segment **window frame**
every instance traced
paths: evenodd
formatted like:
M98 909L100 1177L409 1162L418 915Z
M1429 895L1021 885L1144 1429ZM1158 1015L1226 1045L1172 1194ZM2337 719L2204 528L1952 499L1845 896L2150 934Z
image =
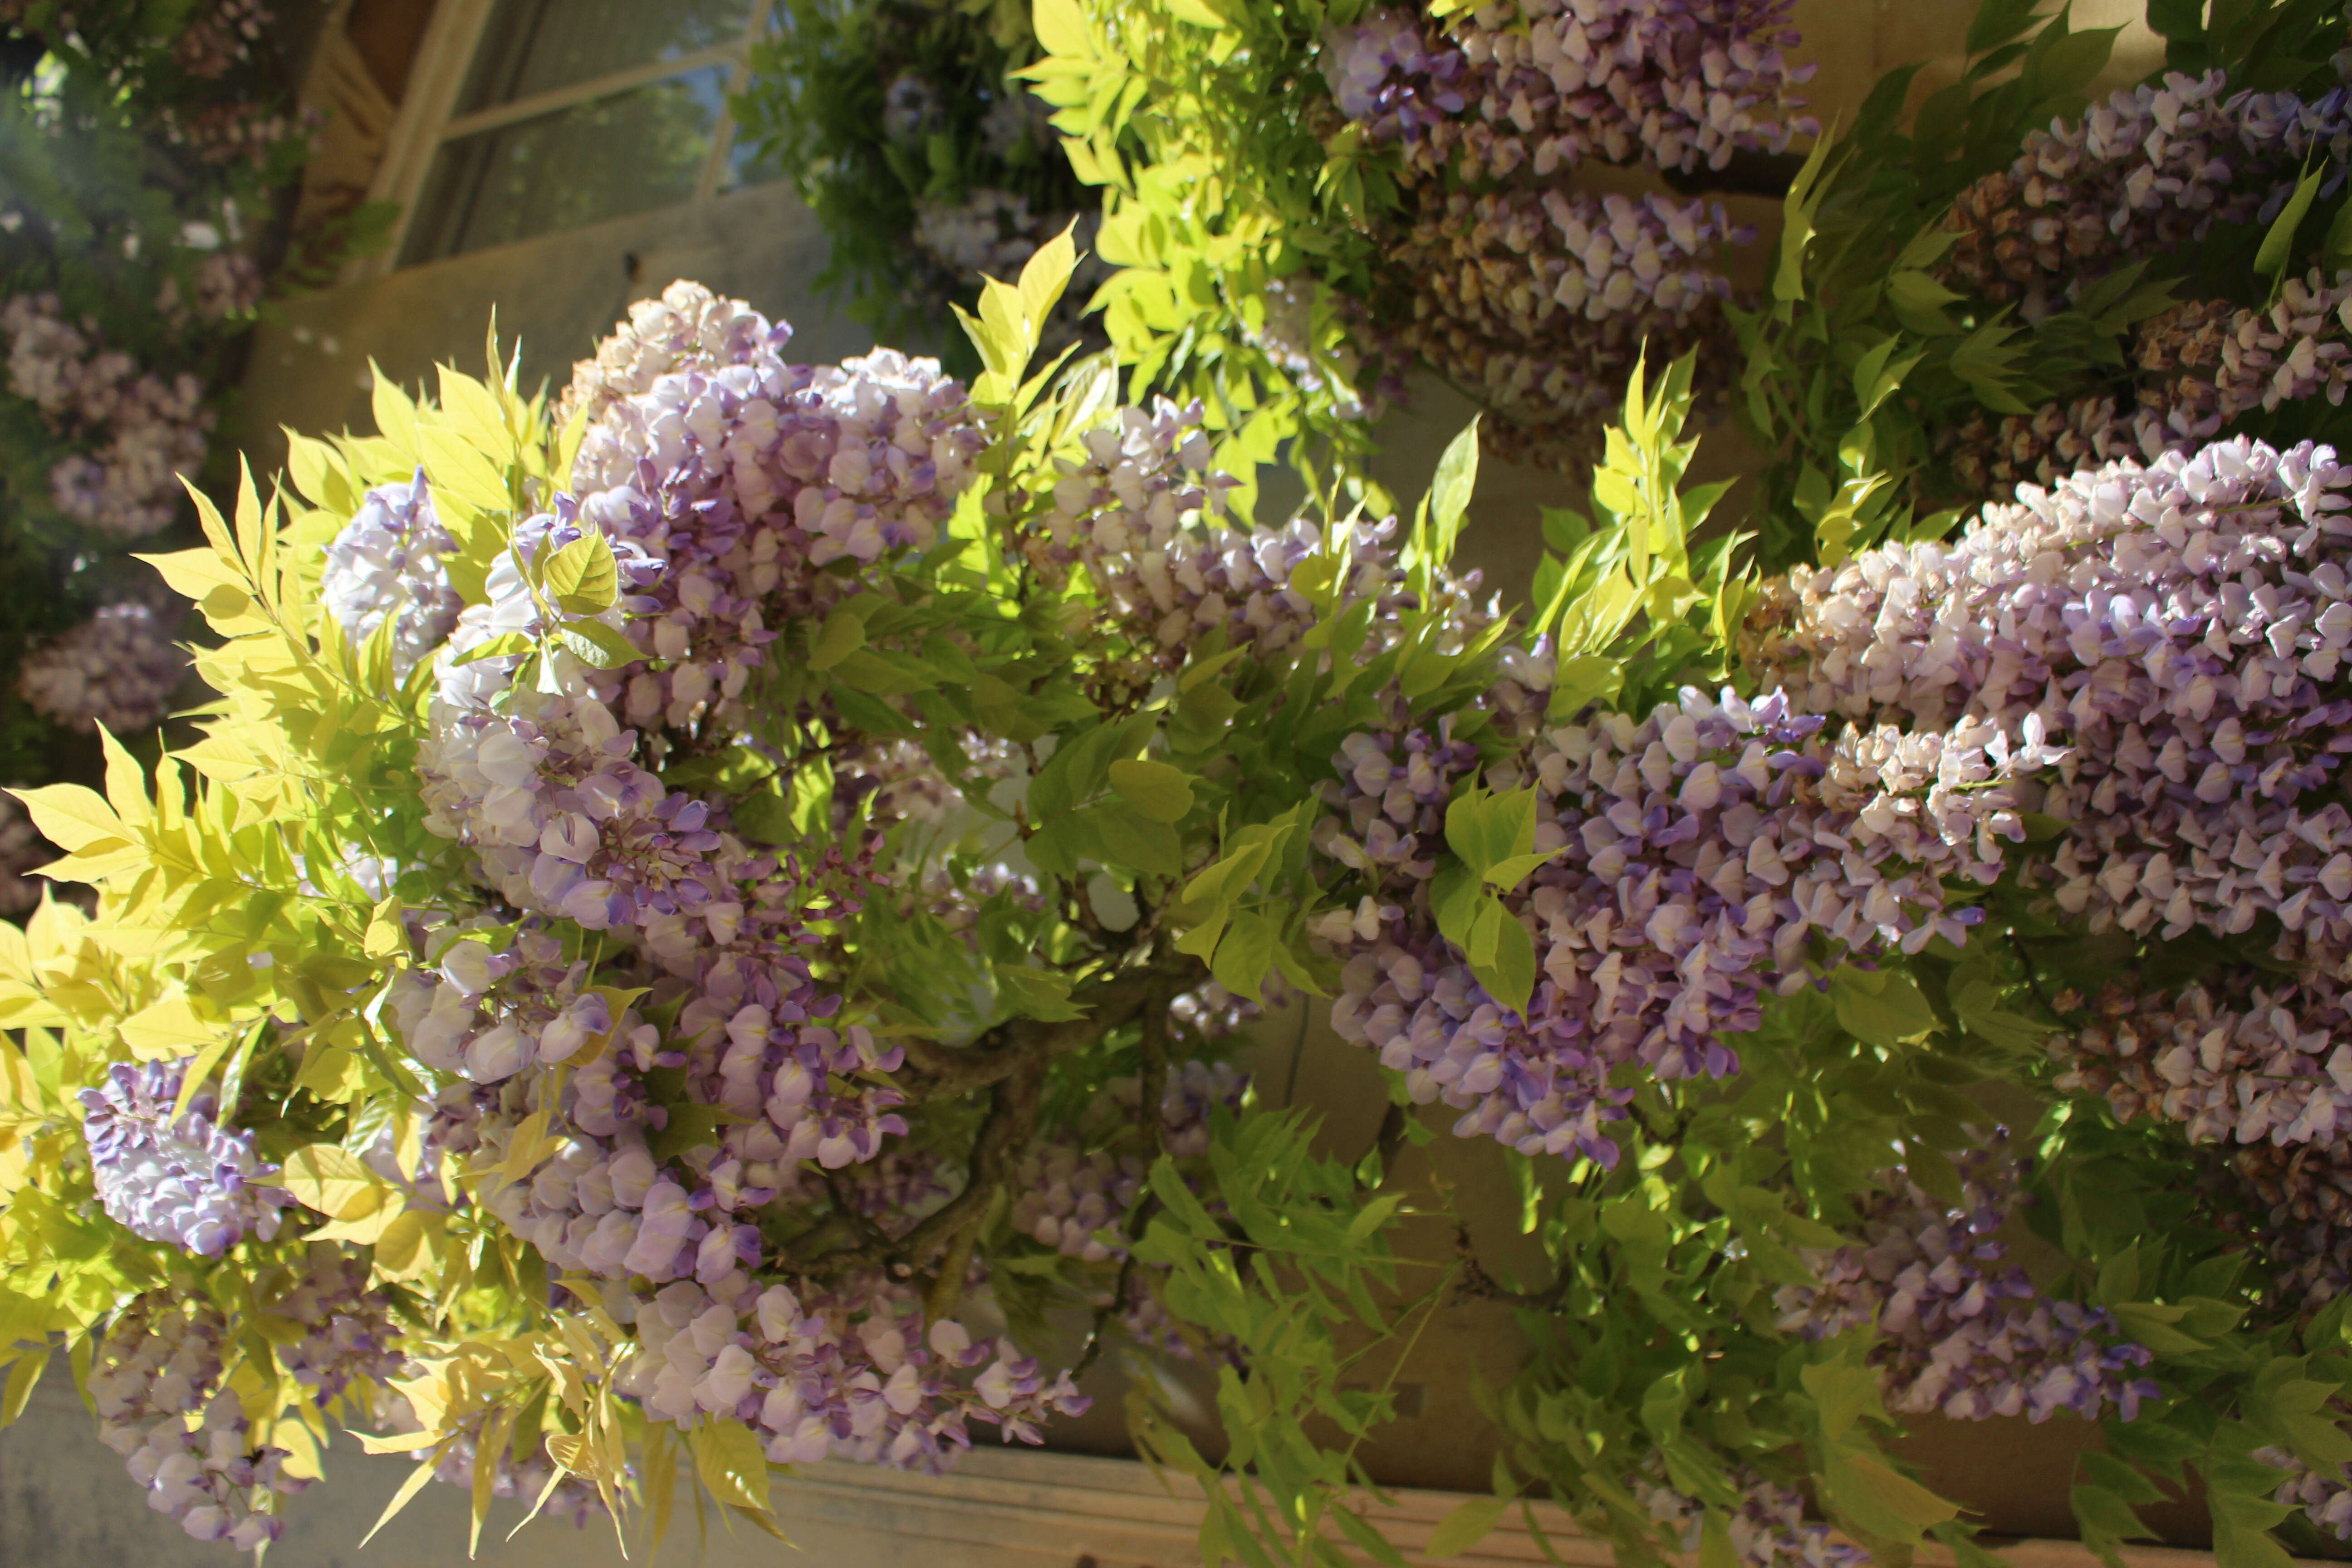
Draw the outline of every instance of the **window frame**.
M766 0L755 0L741 35L732 42L708 47L670 59L651 61L461 115L456 110L498 0L438 0L418 49L417 58L369 192L371 199L394 202L400 209L388 244L381 252L348 264L346 281L380 277L503 248L495 245L402 266L398 259L409 236L412 216L443 146L453 140L530 120L606 96L721 65L730 67L725 93L730 98L746 87L751 46L768 34L776 8ZM737 125L723 101L711 146L687 206L712 200L730 162Z

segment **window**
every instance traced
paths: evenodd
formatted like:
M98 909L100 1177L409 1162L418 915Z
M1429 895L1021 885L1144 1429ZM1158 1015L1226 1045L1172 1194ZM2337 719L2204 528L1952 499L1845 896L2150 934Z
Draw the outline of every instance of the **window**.
M753 174L733 142L726 96L740 87L749 46L766 18L765 0L441 0L420 64L431 76L409 95L407 133L388 155L378 190L404 205L396 264L404 267L698 199L749 183Z

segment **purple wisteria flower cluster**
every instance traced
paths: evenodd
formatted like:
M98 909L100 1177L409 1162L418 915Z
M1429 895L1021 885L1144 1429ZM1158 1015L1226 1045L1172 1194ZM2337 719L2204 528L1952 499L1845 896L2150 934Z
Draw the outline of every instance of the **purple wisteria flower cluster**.
M1806 707L1866 722L1943 723L1965 718L2015 732L2032 717L2068 750L2037 808L2069 824L2051 856L2026 874L2090 930L2174 937L2195 927L2231 935L2272 918L2288 938L2282 951L2333 970L2352 949L2352 817L2324 791L2351 743L2352 702L2341 678L2351 641L2352 480L2330 448L2306 444L2284 452L2239 438L2139 467L2124 462L2021 492L2016 506L1990 507L1956 543L1887 544L1832 571L1796 570L1756 622L1752 667Z
M319 594L351 644L362 647L389 621L394 674L401 681L453 633L464 605L448 578L443 558L456 551L456 542L435 513L428 487L421 468L412 481L378 486L328 547Z
M2307 1311L2352 1292L2352 1142L2342 1140L2286 1145L2266 1142L2210 1150L2204 1184L2223 1230L2245 1247L2270 1272L2277 1302L2297 1312Z
M2129 396L2093 395L1992 420L1980 409L1951 435L1946 455L1955 479L1968 496L2006 498L2021 481L2050 486L2067 474L2123 458L2150 462L2168 449L2192 450L2217 437L2230 423L2257 409L2274 411L2284 404L2321 396L2340 406L2352 380L2352 274L2327 284L2316 269L2305 278L2284 279L2278 299L2265 309L2242 309L2221 300L2185 301L2142 323L2136 331L2130 367L2136 386Z
M1326 33L1319 63L1339 112L1373 146L1397 150L1406 189L1398 232L1383 246L1391 305L1365 324L1367 357L1415 356L1503 416L1486 434L1503 454L1588 462L1625 375L1645 341L1657 359L1730 339L1722 306L1731 290L1716 260L1723 245L1750 238L1704 203L1571 193L1559 182L1587 161L1680 171L1723 167L1736 150L1782 150L1792 134L1817 131L1790 92L1811 71L1788 66L1787 0L1534 0L1488 5L1440 22L1386 9ZM1717 354L1706 356L1704 388L1715 388Z
M1781 1330L1818 1339L1867 1327L1877 1332L1872 1353L1892 1411L1969 1420L2022 1415L2038 1423L2063 1408L2096 1421L2113 1405L2126 1421L2159 1391L2152 1380L2132 1375L2154 1358L2146 1347L2125 1341L2105 1310L2042 1295L2015 1265L2001 1268L2008 1249L1997 1235L2021 1200L2020 1173L2012 1157L1999 1144L1958 1159L1965 1196L1958 1207L1925 1191L1901 1168L1880 1173L1881 1189L1861 1201L1861 1241L1835 1248L1798 1248L1819 1284L1781 1286L1776 1299Z
M174 1520L195 1540L228 1542L240 1550L255 1550L282 1533L282 1521L264 1500L302 1490L308 1482L283 1470L288 1451L258 1442L236 1394L223 1387L224 1358L234 1347L227 1320L209 1304L179 1297L142 1298L115 1318L94 1359L87 1387L99 1414L100 1439L123 1459L152 1509Z
M188 656L173 642L173 623L146 601L128 599L103 605L89 618L33 651L19 665L17 691L35 710L68 729L92 734L101 726L119 736L149 727L164 714L188 668Z
M283 1532L274 1498L300 1492L310 1483L283 1468L289 1451L262 1441L237 1394L225 1385L227 1361L238 1352L229 1319L204 1299L167 1290L137 1298L114 1315L94 1356L86 1387L99 1415L100 1438L121 1458L152 1509L172 1518L192 1537L256 1551ZM397 1330L382 1294L367 1290L365 1266L316 1246L282 1288L264 1297L265 1310L298 1329L278 1349L278 1358L320 1410L377 1389L401 1367Z
M1721 206L1652 195L1637 198L1513 187L1476 195L1427 182L1412 191L1412 224L1398 252L1412 289L1411 313L1394 326L1397 348L1422 358L1511 422L1505 452L1587 447L1622 398L1624 381L1645 351L1654 363L1698 348L1727 349L1730 331L1720 308L1732 290L1715 263L1723 245L1752 239L1752 232L1733 226ZM1702 353L1702 364L1712 371L1719 355Z
M807 1284L756 1289L738 1277L709 1289L692 1281L675 1281L636 1305L637 1348L615 1376L618 1390L641 1400L649 1415L687 1428L708 1417L740 1421L751 1426L770 1460L807 1463L830 1456L937 1472L971 1447L971 1422L998 1426L1005 1440L1038 1441L1037 1425L1055 1413L1079 1415L1089 1405L1065 1372L1050 1381L1006 1340L978 1343L961 1324L943 1318L926 1326L910 1289L869 1281L830 1290Z
M273 10L264 0L218 0L211 6L198 9L173 45L173 58L188 75L201 79L218 78L250 58L274 19Z
M2315 1469L2283 1448L2257 1449L2254 1457L2288 1473L2274 1497L2278 1502L2301 1509L2312 1524L2335 1535L2339 1542L2352 1542L2352 1465L2336 1464L2333 1474Z
M932 1467L964 1447L974 1418L1032 1439L1035 1421L1084 1402L1009 1351L977 1352L958 1322L926 1322L911 1288L860 1271L822 1282L791 1274L758 1216L777 1200L867 1216L874 1187L918 1206L948 1190L921 1161L874 1164L908 1128L889 1075L903 1059L818 979L827 923L859 914L881 838L805 863L755 847L734 832L724 798L670 787L652 770L752 723L745 693L782 623L822 618L898 552L927 549L971 478L982 435L960 387L928 363L881 353L836 366L792 365L780 355L790 331L687 284L648 305L577 374L569 400L590 415L569 491L523 522L440 648L419 771L430 828L470 848L478 879L525 917L512 929L481 917L420 926L416 963L394 983L387 1009L415 1060L480 1088L437 1106L438 1142L477 1174L475 1200L562 1272L659 1288L634 1307L642 1340L630 1388L667 1420L746 1419L779 1459L840 1456ZM408 582L431 565L422 495L377 493L344 537L370 546L351 597L379 616L418 597ZM604 668L575 658L579 625L533 584L555 552L602 539L619 574L619 601L593 616L606 642L645 656ZM836 774L852 802L888 795L897 812L947 805L906 747L845 748ZM538 648L467 657L513 633ZM568 928L620 938L595 955Z
M2175 995L2137 994L2130 985L2110 985L2089 1005L2090 1021L2051 1042L2052 1054L2065 1068L2056 1087L2102 1094L2122 1121L2142 1115L2181 1125L2192 1142L2342 1144L2352 1140L2352 1026L2340 984L2321 972L2284 980L2242 966L2188 987ZM2347 866L2346 885L2352 889L2352 866Z
M369 1289L367 1265L324 1244L313 1244L291 1284L270 1298L268 1310L275 1317L291 1320L303 1327L302 1336L278 1347L278 1361L322 1410L383 1384L400 1371L404 1358L399 1347L401 1332L384 1293Z
M2019 879L2086 929L2168 942L2195 931L2264 942L2287 972L2270 980L2228 975L2174 999L2131 1002L2061 1047L2080 1087L2105 1091L2121 1112L2151 1111L2200 1137L2241 1139L2221 1183L2284 1290L2327 1295L2352 1282L2344 1244L2352 1206L2335 1038L2352 943L2352 818L2336 797L2338 763L2352 747L2346 650L2352 648L2350 476L2329 447L2306 444L2284 452L2242 438L2071 476L2048 490L2024 486L2016 506L1992 507L1955 543L1888 544L1831 572L1797 572L1752 624L1751 664L1814 707L1864 722L1975 721L2011 730L2032 719L2067 750L2032 806L2063 825L2046 853L2022 858Z
M2342 164L2352 153L2352 102L2341 86L2307 103L2290 92L2231 91L2223 71L2196 77L2172 72L2160 83L2119 91L2074 122L2053 121L2049 131L2033 132L2010 170L1983 177L1958 197L1948 224L1959 237L1943 266L1948 277L1996 302L2016 301L2029 321L2061 307L2079 286L2133 258L2159 255L2201 240L2217 223L2267 222L2282 208L2309 158Z
M1664 1081L1732 1074L1739 1060L1723 1038L1757 1026L1764 993L1810 984L1827 961L1963 939L1976 913L1947 893L1947 884L1990 884L2000 873L2008 844L2024 834L2009 791L2050 756L2031 727L2014 743L1989 724L1913 731L1849 730L1834 740L1780 695L1754 702L1690 691L1643 720L1614 713L1536 732L1489 783L1537 791L1534 851L1554 856L1504 900L1532 939L1538 974L1524 1014L1487 994L1461 951L1437 932L1432 900L1448 802L1478 765L1478 749L1443 731L1349 737L1315 841L1318 850L1373 880L1358 909L1328 914L1318 931L1345 962L1332 1025L1403 1074L1413 1099L1464 1110L1457 1134L1491 1136L1527 1153L1577 1154L1612 1166L1619 1152L1604 1130L1632 1096L1611 1075L1630 1063Z
M770 328L745 301L724 299L691 280L680 279L670 284L658 298L635 301L614 332L600 342L593 357L576 363L572 379L556 412L559 425L580 414L594 425L616 400L649 392L662 376L693 368L706 368L740 360Z
M271 1181L278 1168L256 1157L253 1134L220 1121L221 1108L209 1088L197 1093L182 1117L173 1118L188 1063L178 1060L111 1066L102 1087L79 1090L84 1111L82 1130L100 1204L110 1216L145 1240L167 1243L196 1255L217 1258L249 1234L266 1241L275 1236L290 1196Z
M1300 520L1282 530L1244 529L1222 521L1230 479L1210 472L1211 453L1198 408L1181 409L1163 400L1150 410L1125 409L1118 421L1084 436L1085 459L1062 459L1049 510L1024 541L1029 561L1052 584L1064 582L1072 566L1084 566L1102 599L1102 630L1134 642L1146 663L1169 670L1181 665L1192 648L1221 631L1233 646L1248 645L1270 656L1292 647L1317 618L1313 604L1289 584L1292 572L1323 547L1322 531ZM1372 525L1360 525L1345 597L1383 599L1396 580Z
M104 538L121 541L144 537L168 525L178 512L182 493L179 476L200 468L214 417L196 378L184 374L171 381L141 371L128 354L95 346L89 323L78 327L63 319L56 295L16 295L0 307L0 331L9 339L8 368L10 391L33 402L54 430L88 449L59 459L50 474L52 499L62 512Z
M1323 70L1343 114L1368 126L1374 139L1402 145L1410 169L1427 175L1457 174L1473 181L1507 177L1523 169L1544 178L1591 159L1618 164L1647 161L1664 170L1720 169L1738 149L1782 150L1791 136L1818 131L1790 90L1811 78L1811 67L1790 67L1782 51L1796 45L1788 0L1529 0L1482 6L1441 25L1384 10L1326 37Z
M1729 1542L1738 1560L1750 1568L1858 1568L1871 1560L1863 1548L1833 1540L1829 1525L1805 1521L1806 1500L1803 1494L1742 1466L1730 1478L1741 1495L1740 1506L1726 1519ZM1633 1495L1685 1556L1699 1552L1707 1510L1696 1500L1675 1489L1665 1477L1664 1462L1655 1461L1627 1481Z
M619 688L598 692L630 725L677 729L709 721L739 728L746 718L737 701L783 619L818 616L860 586L833 563L869 568L889 551L928 548L975 473L972 463L985 439L961 387L931 363L883 351L835 366L792 365L781 355L791 328L679 284L614 350L601 350L594 366L615 361L617 374L582 364L570 398L598 413L583 441L572 478L583 518L665 566L638 584L647 602L633 605L627 631L656 668L634 666Z
M1012 1228L1047 1247L1090 1263L1126 1258L1128 1247L1118 1237L1143 1191L1152 1162L1150 1150L1106 1146L1110 1135L1136 1124L1140 1082L1123 1078L1108 1084L1070 1136L1042 1145L1024 1157L1013 1184L1018 1192L1008 1216ZM1206 1152L1212 1106L1237 1110L1247 1083L1247 1077L1226 1064L1193 1060L1171 1068L1160 1107L1158 1151L1181 1161Z

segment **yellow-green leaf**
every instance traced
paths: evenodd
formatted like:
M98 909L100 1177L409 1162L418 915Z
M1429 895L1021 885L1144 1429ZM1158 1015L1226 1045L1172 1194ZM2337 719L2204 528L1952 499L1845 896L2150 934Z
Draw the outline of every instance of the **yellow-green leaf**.
M1424 1561L1438 1562L1465 1553L1487 1537L1496 1526L1508 1506L1507 1500L1500 1497L1471 1497L1451 1510L1433 1530L1423 1552Z
M201 1052L219 1040L224 1026L200 1017L185 996L173 996L156 1003L123 1019L118 1026L121 1038L140 1060L173 1059Z
M339 1146L315 1142L296 1151L286 1159L280 1183L300 1204L337 1220L360 1219L374 1213L382 1202L383 1184L361 1161Z
M1111 762L1107 772L1112 787L1144 816L1163 824L1178 822L1192 809L1193 799L1191 776L1182 770L1164 763L1149 759L1128 759Z
M25 805L36 826L47 837L69 852L109 852L131 843L133 836L109 804L94 791L78 784L59 784L9 791Z

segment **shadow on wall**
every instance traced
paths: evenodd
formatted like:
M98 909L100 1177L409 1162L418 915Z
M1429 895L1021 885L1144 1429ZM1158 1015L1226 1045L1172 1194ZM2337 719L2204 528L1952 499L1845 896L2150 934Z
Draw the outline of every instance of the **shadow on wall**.
M278 468L285 453L281 425L308 435L372 427L370 360L400 384L414 388L440 362L481 373L485 328L495 309L503 353L521 347L521 385L562 390L575 360L588 356L634 300L657 296L674 279L689 278L793 325L794 358L822 363L861 353L873 346L872 335L817 292L813 281L827 262L827 242L814 217L786 185L777 183L694 205L621 219L393 272L285 303L257 332L240 413L244 444L257 474Z

